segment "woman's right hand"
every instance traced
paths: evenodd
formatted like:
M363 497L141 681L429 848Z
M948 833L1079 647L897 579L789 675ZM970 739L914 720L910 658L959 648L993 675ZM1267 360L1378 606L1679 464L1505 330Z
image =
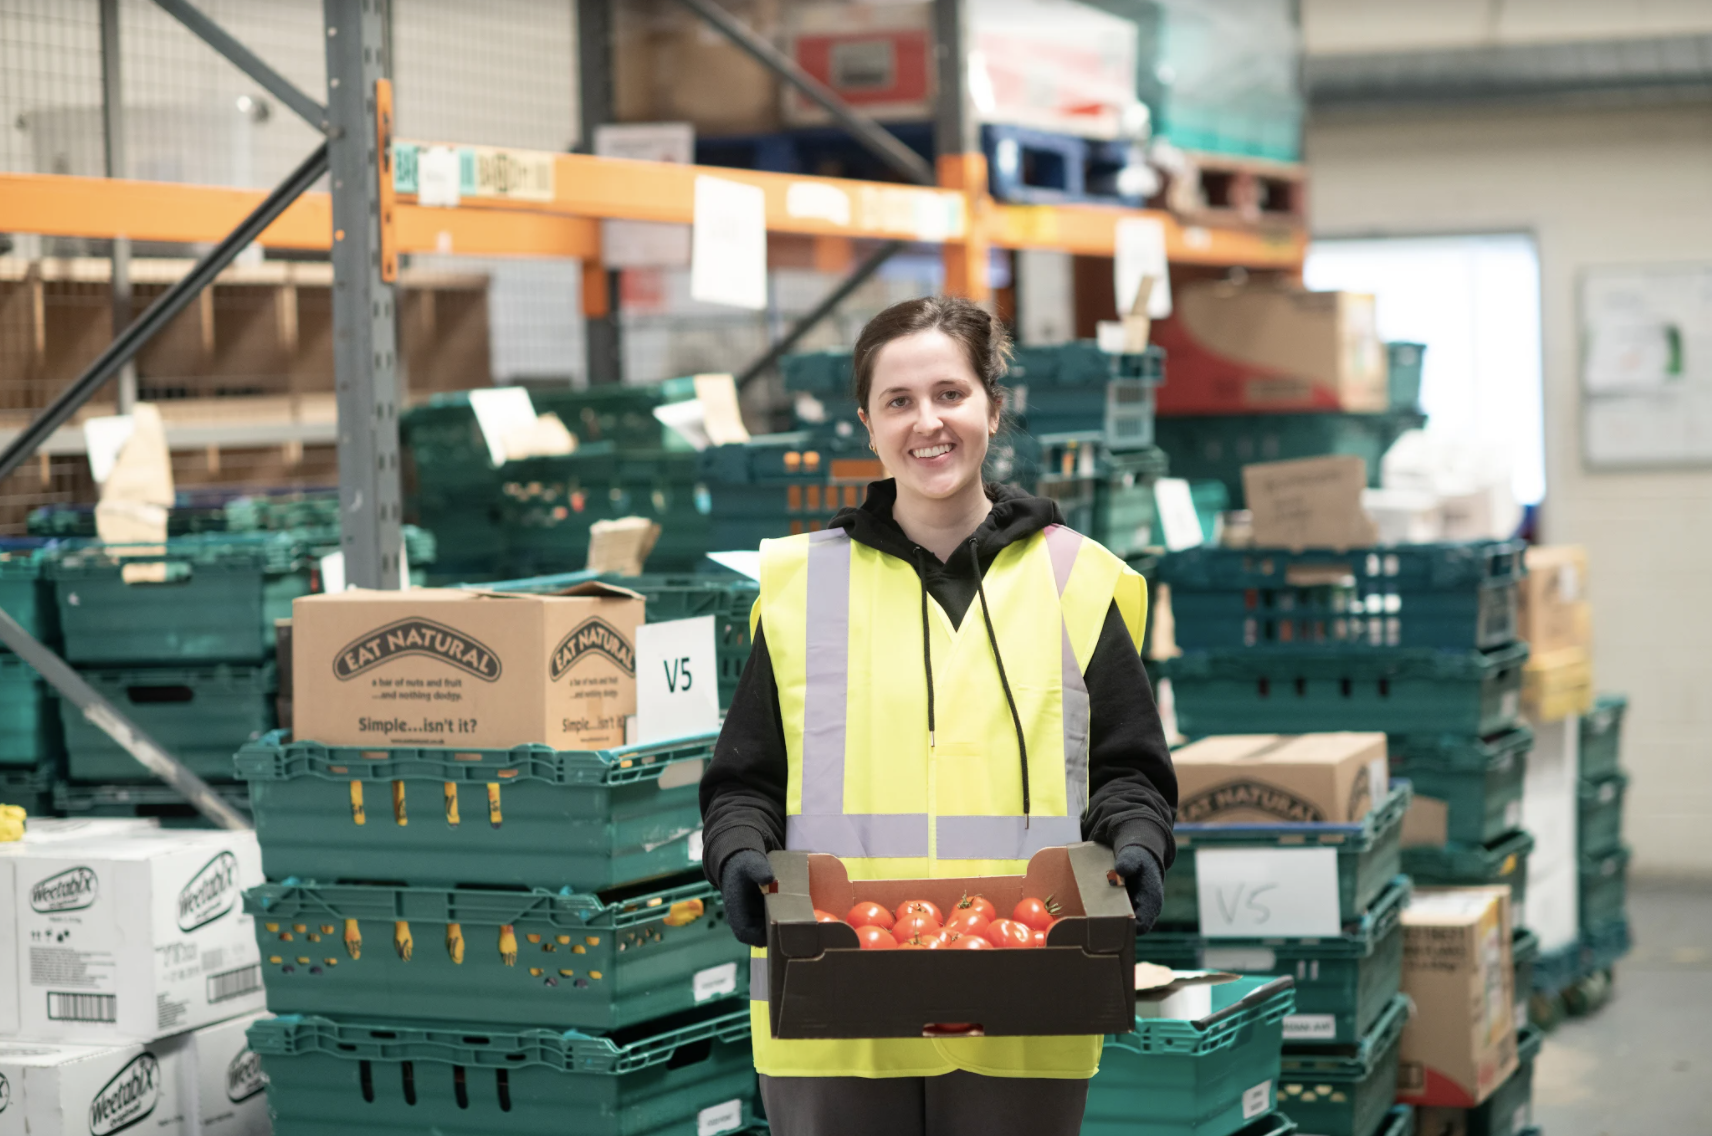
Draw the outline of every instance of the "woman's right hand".
M773 883L775 878L766 855L753 849L746 849L732 854L721 871L720 888L728 923L738 941L753 947L766 947L766 917L763 887Z

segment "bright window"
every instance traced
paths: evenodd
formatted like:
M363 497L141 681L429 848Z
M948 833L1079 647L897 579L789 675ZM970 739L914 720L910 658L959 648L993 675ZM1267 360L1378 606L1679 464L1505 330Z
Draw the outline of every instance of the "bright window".
M1502 235L1314 240L1304 269L1307 286L1317 290L1351 290L1376 294L1379 335L1387 341L1410 341L1426 344L1421 396L1428 432L1509 455L1516 498L1522 504L1539 503L1545 492L1538 250L1532 237L1521 234Z

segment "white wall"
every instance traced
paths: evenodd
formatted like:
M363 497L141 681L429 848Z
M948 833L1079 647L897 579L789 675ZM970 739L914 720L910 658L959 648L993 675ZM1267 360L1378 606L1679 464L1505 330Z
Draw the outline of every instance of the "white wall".
M1703 0L1302 0L1303 43L1310 54L1353 53L1467 48L1483 45L1658 36L1712 32L1712 5Z
M1712 469L1649 473L1589 473L1580 464L1576 298L1579 274L1590 265L1712 262L1712 110L1703 105L1621 110L1480 110L1315 120L1307 134L1313 231L1329 236L1512 231L1534 232L1541 254L1547 481L1543 538L1588 547L1595 614L1595 667L1599 688L1630 695L1625 758L1632 776L1625 822L1639 871L1712 874Z

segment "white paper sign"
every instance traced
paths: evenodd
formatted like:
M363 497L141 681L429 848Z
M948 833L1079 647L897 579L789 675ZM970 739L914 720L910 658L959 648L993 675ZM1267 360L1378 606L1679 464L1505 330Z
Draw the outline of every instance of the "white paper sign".
M751 579L760 581L760 554L758 550L730 550L707 553L708 558L716 563Z
M698 176L695 181L691 276L691 295L694 300L756 310L765 308L767 300L766 260L767 256L765 192L759 187L708 176Z
M1326 1014L1293 1014L1285 1017L1283 1021L1283 1033L1285 1040L1318 1041L1334 1041L1336 1037L1336 1015Z
M1336 850L1332 848L1219 848L1202 846L1195 850L1200 933L1208 937L1234 937L1335 936L1341 932Z
M467 392L469 404L489 449L490 458L495 466L502 464L507 456L505 440L513 431L526 431L532 428L537 418L528 390L522 387L476 388Z
M1272 1082L1268 1080L1251 1087L1244 1092L1242 1100L1243 1120L1249 1120L1270 1110L1272 1106Z
M686 843L687 859L692 863L702 863L704 852L704 845L703 830L699 828L690 833Z
M692 990L695 1003L699 1003L715 997L734 994L737 988L737 964L733 961L714 967L695 972L692 981Z
M1143 277L1152 276L1157 280L1149 299L1147 315L1156 320L1170 317L1172 309L1164 225L1157 217L1122 217L1117 221L1115 235L1114 276L1118 313L1130 313Z
M719 727L718 674L715 647L715 618L705 617L645 624L636 630L637 742L646 743L714 731Z
M1155 484L1154 493L1164 539L1168 550L1173 552L1199 546L1206 540L1193 500L1188 481L1180 478L1161 478Z
M418 204L423 206L455 208L461 203L460 162L458 153L452 147L432 146L419 151L417 181Z
M606 220L602 222L602 262L610 268L685 267L691 263L691 230L689 225L627 220ZM611 124L598 126L594 131L593 152L603 157L683 164L693 162L694 130L690 123Z
M99 485L104 483L110 474L121 450L135 430L135 423L131 415L90 418L84 422L85 443L90 463L92 479Z
M722 1133L738 1130L742 1123L742 1104L740 1100L734 1099L701 1110L697 1117L697 1136L718 1136Z

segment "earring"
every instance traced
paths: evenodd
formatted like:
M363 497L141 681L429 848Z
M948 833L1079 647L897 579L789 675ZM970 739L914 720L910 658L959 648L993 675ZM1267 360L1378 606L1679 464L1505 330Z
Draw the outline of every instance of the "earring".
M877 449L872 441L870 441L869 446L870 451L877 453Z

